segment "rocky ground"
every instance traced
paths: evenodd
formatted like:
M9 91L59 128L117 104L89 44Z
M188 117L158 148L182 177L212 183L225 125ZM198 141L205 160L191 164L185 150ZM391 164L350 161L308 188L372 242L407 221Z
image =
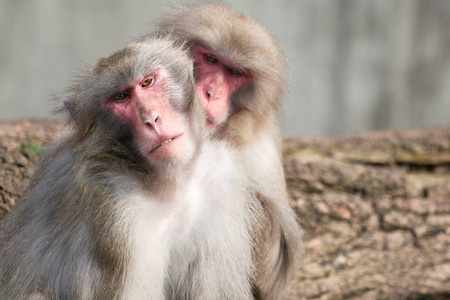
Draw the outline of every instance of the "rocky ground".
M294 208L303 227L306 252L302 267L288 291L288 299L450 299L450 127L430 130L417 130L402 132L386 132L330 138L306 138L286 139L284 146L284 163L288 187ZM23 121L11 123L0 123L0 218L13 206L28 184L43 146L63 129L59 123Z

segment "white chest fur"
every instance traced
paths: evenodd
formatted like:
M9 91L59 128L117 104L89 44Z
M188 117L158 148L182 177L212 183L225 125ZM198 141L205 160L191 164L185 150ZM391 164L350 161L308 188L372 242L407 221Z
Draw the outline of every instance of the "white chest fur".
M190 180L176 187L176 192L171 199L152 198L139 191L127 197L127 213L130 219L133 234L129 237L131 248L131 261L128 270L123 299L166 299L186 297L193 299L215 299L219 298L238 299L250 298L248 278L252 269L252 261L251 257L253 221L250 212L257 201L252 201L246 189L246 180L242 176L243 170L229 154L229 148L219 148L212 151L205 151Z

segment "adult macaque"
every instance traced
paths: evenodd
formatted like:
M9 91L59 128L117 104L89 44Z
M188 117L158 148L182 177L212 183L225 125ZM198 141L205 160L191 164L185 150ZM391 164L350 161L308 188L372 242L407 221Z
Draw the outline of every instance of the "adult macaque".
M203 112L195 96L192 62L183 44L162 38L150 38L143 42L131 44L106 59L101 59L95 67L86 69L67 92L65 104L71 130L49 149L32 183L20 201L2 221L0 241L0 294L2 299L158 299L252 299L253 248L263 210L247 189L245 172L227 143L208 140Z
M256 288L256 296L265 299L277 299L282 298L285 283L298 267L299 255L302 251L300 230L293 212L289 205L280 152L281 135L276 122L276 111L279 105L280 95L285 86L287 76L285 58L272 38L262 26L251 19L233 11L224 5L210 4L197 4L177 7L168 13L158 26L158 35L170 34L180 41L187 42L195 59L195 72L197 91L202 107L206 111L208 125L211 134L219 139L229 141L239 149L253 190L262 194L262 204L265 209L266 222L264 232L257 240L257 272L254 284Z

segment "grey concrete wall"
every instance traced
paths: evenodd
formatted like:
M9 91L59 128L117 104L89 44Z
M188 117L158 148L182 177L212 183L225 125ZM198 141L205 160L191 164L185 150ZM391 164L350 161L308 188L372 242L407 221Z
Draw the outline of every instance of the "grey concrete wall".
M286 135L313 134L335 134L393 128L409 128L450 124L450 1L436 0L227 0L230 6L264 24L281 44L290 60L290 87L280 112L280 123ZM51 95L60 91L68 84L82 62L93 62L121 47L131 38L152 29L151 25L169 4L181 3L181 1L129 0L125 1L111 0L0 0L0 120L11 120L23 118L49 118L49 112L56 104Z

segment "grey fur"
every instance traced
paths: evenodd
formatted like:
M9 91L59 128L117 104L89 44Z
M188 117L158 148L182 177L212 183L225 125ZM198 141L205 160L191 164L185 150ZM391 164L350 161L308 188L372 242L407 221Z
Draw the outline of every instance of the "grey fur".
M252 299L251 279L255 270L252 253L255 233L260 231L262 208L248 188L244 170L235 152L224 142L207 140L202 112L195 98L192 64L183 43L178 43L169 38L152 38L142 42L129 45L106 59L100 60L96 66L86 68L66 93L63 111L67 113L69 130L48 149L42 158L37 174L19 202L1 222L0 245L0 297L7 300L38 299L101 299ZM195 140L193 154L188 160L161 168L149 163L136 147L128 127L103 108L101 101L117 93L127 82L155 67L163 67L169 74L170 105L186 121Z

